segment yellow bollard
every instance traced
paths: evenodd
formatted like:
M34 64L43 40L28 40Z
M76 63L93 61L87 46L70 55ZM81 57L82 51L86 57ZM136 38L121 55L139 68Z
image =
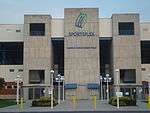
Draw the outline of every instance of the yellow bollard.
M21 98L20 101L20 111L24 110L23 109L23 98Z
M77 109L76 108L76 97L74 96L72 96L72 100L73 110Z
M96 105L97 101L97 97L95 96L93 96L93 107L95 111L96 109L96 107L97 103Z
M150 110L150 96L148 96L148 107Z

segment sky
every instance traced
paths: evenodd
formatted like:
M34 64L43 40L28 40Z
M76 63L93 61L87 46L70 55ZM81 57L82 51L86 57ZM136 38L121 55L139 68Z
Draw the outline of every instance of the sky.
M0 24L23 24L24 20L24 14L48 14L52 16L52 18L63 18L64 16L64 8L79 8L83 7L88 8L92 7L93 8L99 8L99 17L102 18L111 18L111 15L115 13L139 13L140 15L140 20L141 22L145 22L149 21L150 23L150 0L0 0Z

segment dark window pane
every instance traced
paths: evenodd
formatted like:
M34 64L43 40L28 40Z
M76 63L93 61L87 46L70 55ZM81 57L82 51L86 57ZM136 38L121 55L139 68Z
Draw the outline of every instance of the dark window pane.
M61 75L64 75L64 40L54 40L52 41L53 47L53 53L54 65L54 69L58 70L58 73L61 73Z
M44 70L29 70L29 83L32 84L44 84L44 78L45 80L44 74L45 76Z
M18 69L18 72L23 72L23 69Z
M14 69L9 69L10 72L14 72Z
M119 22L118 25L119 31L119 35L134 35L134 23L132 22Z
M40 97L40 92L41 94L40 89L41 88L35 88L34 91L34 99L39 99Z
M30 26L30 36L44 36L45 34L45 23L31 23Z
M29 96L28 94L29 99L33 99L33 88L29 88L29 94L28 92Z
M23 42L0 42L0 64L3 65L22 65L23 63Z
M141 41L141 60L142 64L150 64L150 41Z
M99 43L100 47L100 71L102 75L105 75L106 73L110 73L110 69L111 57L111 40L100 40L100 45Z
M16 32L21 32L21 30L16 30Z
M120 69L120 83L136 83L136 70L134 69Z

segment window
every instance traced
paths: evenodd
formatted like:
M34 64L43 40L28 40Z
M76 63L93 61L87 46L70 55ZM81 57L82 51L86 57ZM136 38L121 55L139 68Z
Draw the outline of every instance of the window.
M150 64L150 41L141 41L141 60L142 64Z
M99 51L100 55L100 70L101 74L109 73L110 69L111 59L111 42L112 44L111 40L100 40L99 46L100 48L100 53Z
M28 92L29 96L28 94L29 100L32 99L33 99L33 88L29 88L29 94Z
M16 30L16 32L21 32L21 30Z
M14 69L9 69L10 72L14 72Z
M44 96L44 91L43 93L44 88L30 88L28 89L29 93L28 94L29 100L32 99L38 99L43 96Z
M119 22L118 25L119 31L119 35L134 35L134 23L132 22Z
M23 69L18 69L18 72L23 72Z
M23 63L23 42L0 42L0 65L22 65Z
M53 54L54 68L55 68L59 71L57 72L62 74L60 75L64 75L64 40L52 40L53 48Z
M44 70L29 70L29 83L32 84L44 84L44 77L45 73L44 75Z
M120 69L120 83L136 83L136 70L134 69Z
M31 23L30 26L30 36L44 36L45 34L45 23Z
M34 91L34 97L35 99L39 99L40 97L40 88L35 88Z
M141 68L142 71L146 71L146 68Z

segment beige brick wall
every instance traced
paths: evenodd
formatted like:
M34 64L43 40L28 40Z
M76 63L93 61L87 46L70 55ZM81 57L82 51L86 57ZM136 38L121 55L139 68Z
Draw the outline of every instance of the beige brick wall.
M75 9L69 8L70 9L65 9L64 27L65 31L64 50L65 54L64 58L65 72L65 82L68 83L76 83L82 85L86 85L84 86L79 86L77 90L76 94L79 99L85 99L89 98L87 87L86 88L87 83L98 83L98 79L97 75L99 74L99 26L98 21L99 23L98 16L98 9L94 8L88 8L90 9L82 8ZM83 12L87 14L87 22L83 28L81 29L76 27L75 24L76 19L80 13L81 12ZM73 32L77 31L79 32L86 31L84 30L94 32L97 35L88 37L84 36L69 36L69 32ZM97 49L68 49L68 47L76 47L94 47Z
M51 51L51 17L48 15L25 15L24 22L24 71L24 85L27 85L29 82L29 70L45 70L45 84L49 85L50 83L50 72L49 72L51 68L52 64L51 59L52 58ZM29 36L29 27L30 23L45 23L45 36Z
M115 14L112 16L112 20L113 28L112 26L113 32L113 61L114 79L114 83L116 83L116 76L115 69L136 69L136 84L141 84L141 62L140 41L140 32L139 19L139 15L137 14ZM134 22L134 25L135 35L118 35L118 22Z

